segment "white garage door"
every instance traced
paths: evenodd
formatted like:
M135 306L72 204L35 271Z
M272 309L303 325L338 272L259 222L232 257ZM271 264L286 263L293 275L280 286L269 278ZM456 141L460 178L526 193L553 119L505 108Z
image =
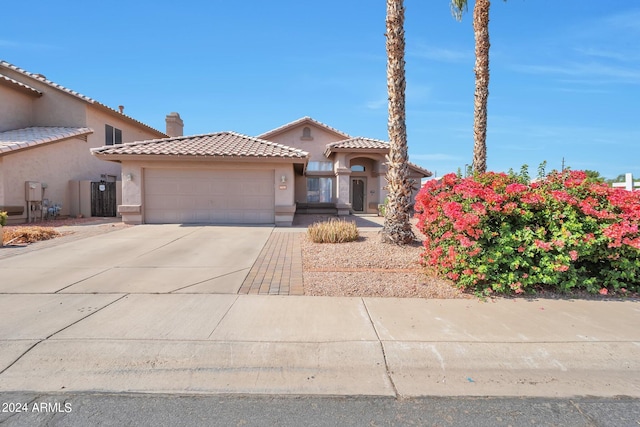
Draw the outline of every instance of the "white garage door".
M181 169L145 169L144 215L146 223L200 223L223 224L273 224L275 220L274 207L274 170L203 170Z

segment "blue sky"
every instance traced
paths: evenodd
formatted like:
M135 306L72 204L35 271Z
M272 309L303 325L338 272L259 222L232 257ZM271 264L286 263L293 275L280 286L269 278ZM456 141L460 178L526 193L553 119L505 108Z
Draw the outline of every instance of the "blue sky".
M384 0L262 1L128 1L94 2L62 0L54 2L7 2L3 7L0 29L0 58L114 107L125 105L125 113L163 131L165 114L177 110L185 122L186 135L231 130L254 136L306 115L353 135L387 140L387 110ZM491 11L491 76L488 115L488 169L502 172L528 163L533 176L540 161L547 160L549 169L560 169L563 159L573 169L596 169L609 178L628 172L640 176L640 3L619 1L493 0ZM472 3L462 22L454 21L447 0L406 0L407 123L410 160L442 175L471 162L473 142L474 41L472 27Z

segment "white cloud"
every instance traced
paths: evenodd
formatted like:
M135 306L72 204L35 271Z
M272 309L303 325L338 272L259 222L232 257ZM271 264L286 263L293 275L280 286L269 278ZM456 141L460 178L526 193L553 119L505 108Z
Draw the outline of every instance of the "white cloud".
M429 45L422 43L418 43L414 48L408 49L407 56L409 56L443 62L457 63L474 60L474 51L472 50L453 49Z
M606 59L619 61L624 62L634 61L640 59L640 55L634 53L624 52L617 50L610 50L601 48L591 47L578 47L573 50L577 53L585 56L602 58Z
M0 47L6 48L23 49L52 49L56 48L55 46L42 43L34 43L13 41L13 40L0 39Z
M432 154L416 154L410 155L410 160L416 160L439 161L459 161L463 159L458 156L454 156L449 154L443 153L434 153Z
M615 83L623 83L640 84L640 70L618 66L606 65L594 62L586 63L572 62L564 65L513 65L512 68L516 71L529 74L545 74L561 76L569 76L582 78L581 82L585 83L591 79L597 79L597 83L603 83L602 78L607 78L606 82Z
M369 101L365 104L367 109L376 110L383 109L381 108L386 108L388 104L388 101L385 97L384 99L380 99L371 101Z

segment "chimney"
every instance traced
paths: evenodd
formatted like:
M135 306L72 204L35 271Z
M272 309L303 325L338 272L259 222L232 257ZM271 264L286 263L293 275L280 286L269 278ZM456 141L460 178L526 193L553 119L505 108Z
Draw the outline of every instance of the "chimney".
M183 136L183 129L184 125L183 121L180 116L177 112L172 112L166 116L166 134L171 137Z

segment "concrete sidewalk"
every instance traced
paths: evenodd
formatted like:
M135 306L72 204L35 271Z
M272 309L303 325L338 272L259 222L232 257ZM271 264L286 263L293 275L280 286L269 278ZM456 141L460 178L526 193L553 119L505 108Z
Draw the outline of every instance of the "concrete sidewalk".
M226 393L319 395L436 396L640 396L640 305L635 301L498 300L494 301L347 298L205 294L7 294L0 296L0 391L32 391L37 392L82 391L191 393Z
M290 284L297 274L281 259L294 251L294 240L307 225L287 229L253 228L247 237L230 227L137 227L83 240L58 240L60 250L54 251L52 244L0 260L0 391L64 392L68 391L283 394L302 395L453 396L640 396L640 302L526 299L489 301L373 298L342 298L236 294L265 256L265 268L257 289L269 279L269 291L283 292L288 267ZM363 218L359 226L376 229L378 218ZM206 255L222 246L230 251L213 258ZM270 254L270 242L287 249Z

